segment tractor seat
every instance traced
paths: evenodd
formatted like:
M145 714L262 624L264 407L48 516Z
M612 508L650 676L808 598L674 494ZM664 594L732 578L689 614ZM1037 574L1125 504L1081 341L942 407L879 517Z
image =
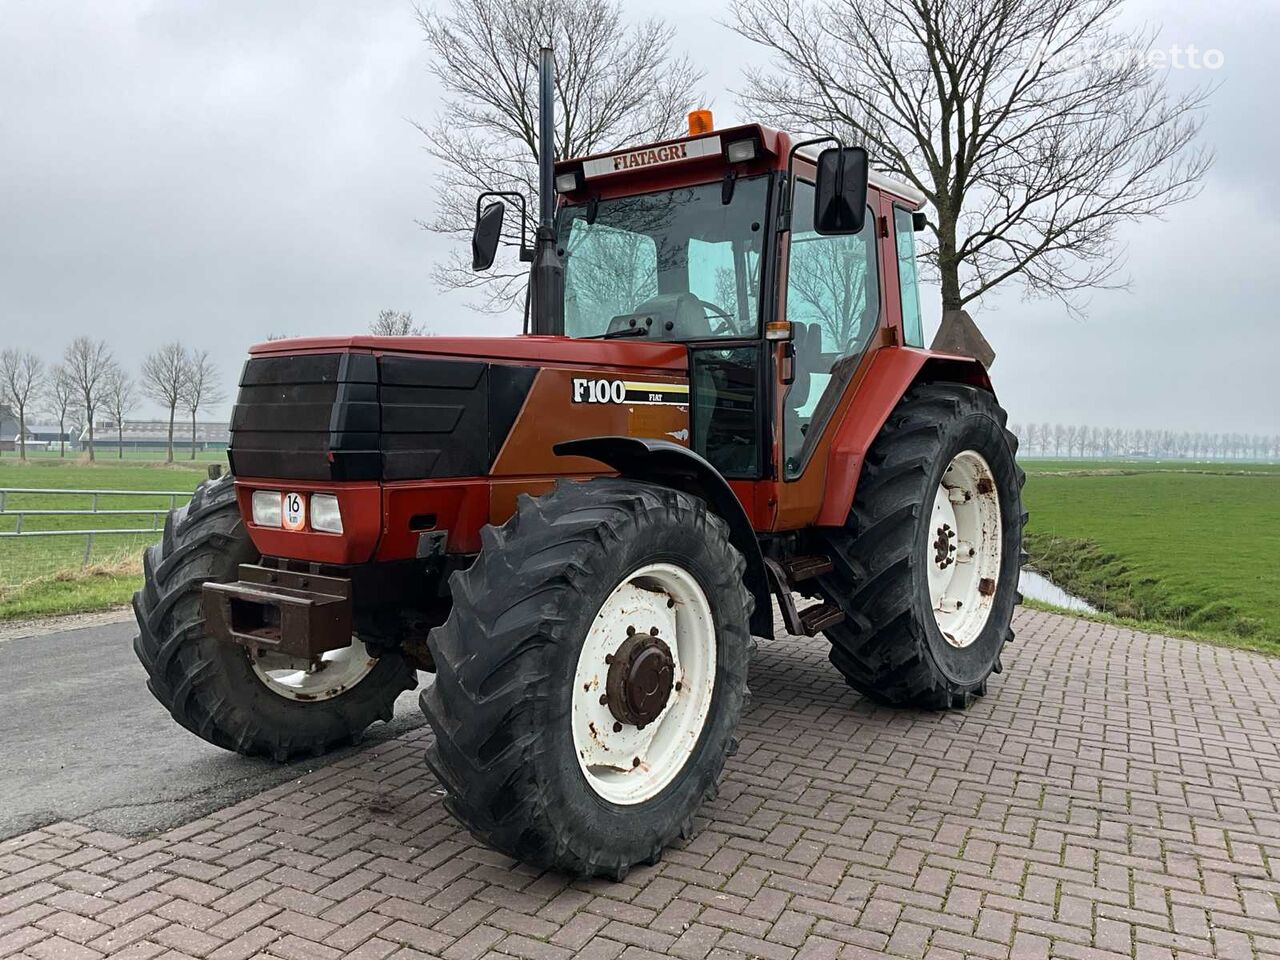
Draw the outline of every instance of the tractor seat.
M821 361L822 347L821 327L819 323L793 322L794 380L787 394L786 405L792 410L797 411L807 404L810 396L812 381L812 374L817 371Z
M800 468L800 457L811 416L802 416L800 412L810 399L814 374L821 366L822 340L820 323L793 322L794 379L786 395L783 414L784 420L784 457L789 475Z

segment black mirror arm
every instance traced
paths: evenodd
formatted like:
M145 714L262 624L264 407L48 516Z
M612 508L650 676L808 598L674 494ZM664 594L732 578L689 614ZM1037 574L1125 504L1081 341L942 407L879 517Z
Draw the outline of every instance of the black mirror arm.
M785 184L781 202L779 206L779 221L777 232L782 233L789 232L792 208L792 201L794 189L794 161L799 149L823 143L833 143L843 150L843 142L835 136L823 136L799 142L793 145L788 153Z

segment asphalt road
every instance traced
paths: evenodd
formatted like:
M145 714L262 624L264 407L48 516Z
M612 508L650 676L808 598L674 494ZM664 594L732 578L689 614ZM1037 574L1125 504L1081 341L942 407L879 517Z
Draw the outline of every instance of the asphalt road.
M132 653L133 623L129 621L73 629L41 636L0 641L0 840L60 819L73 819L107 831L136 836L167 829L317 768L341 755L283 765L239 756L209 745L177 725L146 688L144 671ZM393 722L375 724L366 735L366 743L391 737L424 723L413 690L400 697Z

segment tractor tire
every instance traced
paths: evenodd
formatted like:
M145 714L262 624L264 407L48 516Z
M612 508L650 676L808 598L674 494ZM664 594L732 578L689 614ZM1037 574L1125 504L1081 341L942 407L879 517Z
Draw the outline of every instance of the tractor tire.
M743 584L744 558L730 543L727 525L700 499L668 487L605 477L584 482L562 482L542 498L519 497L516 513L503 526L482 529L482 549L472 567L451 577L452 611L427 639L438 673L419 700L435 734L426 761L446 791L445 806L481 841L521 861L582 876L606 875L620 880L638 862L653 863L674 838L692 836L694 812L713 795L727 756L737 749L733 734L747 695L747 673L753 642L748 627L753 600Z
M398 652L381 652L355 683L332 696L293 699L274 689L256 667L247 648L206 635L200 591L203 583L235 581L239 565L260 559L241 523L231 476L201 483L187 505L169 513L162 541L144 552L144 586L132 599L139 630L133 647L148 675L147 687L179 724L216 746L250 756L261 755L282 762L302 756L317 756L335 747L351 743L376 719L390 720L397 696L416 685L416 674Z
M1002 670L1001 651L1012 638L1011 619L1017 602L1023 526L1026 518L1020 501L1024 475L1016 462L1017 439L1005 428L1007 415L988 391L964 384L935 383L913 386L895 408L868 451L846 527L824 533L835 570L818 581L822 592L846 612L844 621L824 631L831 644L830 659L852 688L877 701L892 706L938 709L964 707L985 693L989 674Z

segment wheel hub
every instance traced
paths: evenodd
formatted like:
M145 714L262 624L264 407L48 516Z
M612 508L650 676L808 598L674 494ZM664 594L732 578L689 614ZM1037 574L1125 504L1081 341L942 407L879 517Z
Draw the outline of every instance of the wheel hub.
M613 655L609 667L606 684L607 706L614 717L621 723L640 726L653 722L666 707L674 685L674 659L670 649L664 641L651 632L630 634Z
M956 533L948 524L944 523L936 529L936 538L933 543L935 554L935 562L941 569L945 569L955 562L954 554L957 548L955 544Z

